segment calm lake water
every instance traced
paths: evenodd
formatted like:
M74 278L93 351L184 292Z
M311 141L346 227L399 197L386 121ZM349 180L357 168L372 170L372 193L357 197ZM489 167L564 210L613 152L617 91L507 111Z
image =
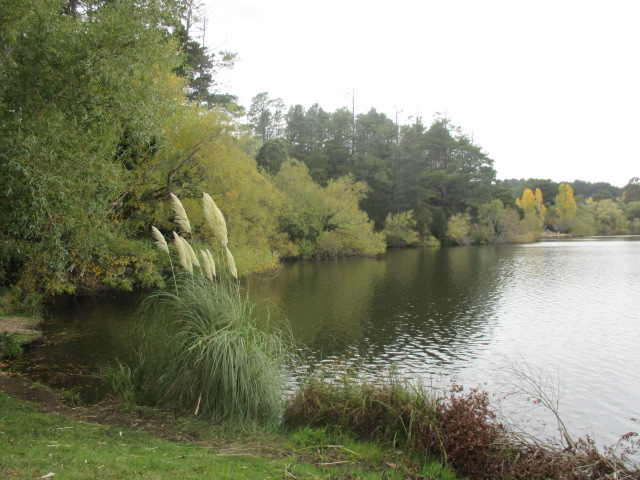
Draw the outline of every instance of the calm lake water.
M521 370L541 382L547 391L561 395L559 411L573 434L592 433L600 443L610 443L628 431L640 429L632 417L640 417L640 237L607 237L520 245L392 250L378 258L288 263L277 276L251 278L247 285L252 300L261 301L261 307L287 315L296 340L308 347L311 362L330 357L354 358L380 372L381 366L394 365L409 376L445 387L453 380L467 386L484 385L490 392L511 392ZM44 329L50 343L30 351L19 367L39 379L57 385L95 385L95 364L117 357L126 358L130 341L131 314L138 297L128 296L123 298L86 301L52 311ZM509 414L520 421L528 421L528 430L554 435L554 419L533 406L524 396L506 398L502 403Z

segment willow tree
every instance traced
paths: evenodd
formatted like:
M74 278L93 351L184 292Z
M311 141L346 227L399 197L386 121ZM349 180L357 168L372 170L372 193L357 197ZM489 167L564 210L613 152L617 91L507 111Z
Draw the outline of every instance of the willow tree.
M374 232L373 223L359 205L366 192L366 184L355 181L353 177L348 175L330 181L325 188L313 181L306 166L301 162L291 159L282 165L278 174L274 176L275 185L288 197L287 207L282 214L280 220L281 228L298 247L300 255L304 257L335 257L349 255L374 255L385 251L384 236Z
M0 156L1 208L4 213L0 218L0 275L27 293L52 294L94 287L94 279L111 286L127 286L129 272L148 273L143 254L133 254L119 236L114 210L124 184L139 160L152 152L165 117L182 101L182 83L172 72L177 65L176 45L167 34L166 20L172 13L172 3L115 1L92 3L86 8L77 10L61 0L5 0L0 18L1 55L0 70Z

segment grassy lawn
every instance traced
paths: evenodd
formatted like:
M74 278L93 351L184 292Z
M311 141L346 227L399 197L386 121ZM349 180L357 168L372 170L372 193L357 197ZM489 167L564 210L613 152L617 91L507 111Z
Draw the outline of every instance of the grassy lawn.
M358 442L329 445L333 439L323 431L306 429L284 436L264 434L262 447L272 447L271 455L261 448L257 454L241 453L233 449L211 447L207 441L187 443L166 440L133 430L78 421L63 415L38 412L34 405L0 392L0 478L39 479L49 474L56 474L50 478L71 479L162 479L166 478L265 479L352 479L455 478L437 464L423 463L419 465L396 456L395 462L388 456L396 453L383 451L376 445Z

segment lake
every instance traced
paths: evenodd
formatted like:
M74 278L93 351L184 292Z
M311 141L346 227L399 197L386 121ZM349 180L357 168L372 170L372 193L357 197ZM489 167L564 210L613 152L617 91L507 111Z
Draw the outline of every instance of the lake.
M523 371L560 398L559 413L574 435L593 434L600 443L612 443L622 434L640 427L632 418L640 415L640 237L624 236L551 241L525 245L430 248L392 250L376 258L359 258L319 262L288 262L277 275L252 277L246 285L251 298L274 315L287 315L296 341L306 346L310 364L331 357L356 359L374 371L392 364L409 377L445 388L452 380L467 386L480 385L497 395L513 392ZM43 330L51 342L30 351L21 362L21 369L38 379L59 386L95 386L96 364L118 357L127 358L130 345L130 328L137 295L85 301L51 310ZM508 414L536 433L554 435L555 420L522 395L508 397L502 402Z

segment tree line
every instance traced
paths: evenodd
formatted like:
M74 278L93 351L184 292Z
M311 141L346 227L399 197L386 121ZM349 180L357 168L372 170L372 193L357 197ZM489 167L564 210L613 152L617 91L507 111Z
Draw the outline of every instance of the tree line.
M400 222L406 232L418 232L418 238L434 237L441 243L457 244L476 243L510 243L536 240L544 230L582 235L640 232L637 223L638 178L633 178L623 189L604 182L556 182L546 179L517 179L497 180L493 162L479 146L447 117L437 115L428 127L419 117L404 125L373 109L357 115L346 107L328 113L317 104L307 108L297 104L287 109L282 99L271 99L266 91L253 98L247 117L255 136L263 142L255 160L268 172L276 172L290 156L304 163L315 181L322 184L347 175L367 185L367 194L360 205L380 230ZM576 211L567 217L556 205L559 194L576 202ZM413 236L409 242L387 234L387 244L400 245L417 242ZM536 197L537 221L532 220L529 198Z
M428 126L418 118L405 126L374 109L361 115L346 107L331 113L316 105L306 109L299 105L286 109L283 101L259 93L245 112L235 96L223 92L215 80L217 70L234 66L235 53L207 51L194 37L199 5L191 0L5 0L0 18L0 209L0 279L26 307L37 307L44 297L162 284L165 266L153 248L149 230L153 224L171 239L170 192L181 196L200 240L212 236L195 206L204 191L212 196L230 222L229 241L241 275L271 269L284 257L315 258L378 254L388 246L457 243L451 222L461 215L484 233L472 239L479 242L518 241L524 231L512 238L495 234L498 215L502 222L522 224L527 210L514 201L528 188L540 188L551 213L554 198L543 185L497 180L492 161L473 140L441 115ZM636 181L621 192L611 186L575 185L581 210L604 219L599 209L580 204L590 201L601 208L607 200L623 211L629 231L635 226ZM560 225L564 229L603 228L604 220L588 223L577 213L577 220Z

